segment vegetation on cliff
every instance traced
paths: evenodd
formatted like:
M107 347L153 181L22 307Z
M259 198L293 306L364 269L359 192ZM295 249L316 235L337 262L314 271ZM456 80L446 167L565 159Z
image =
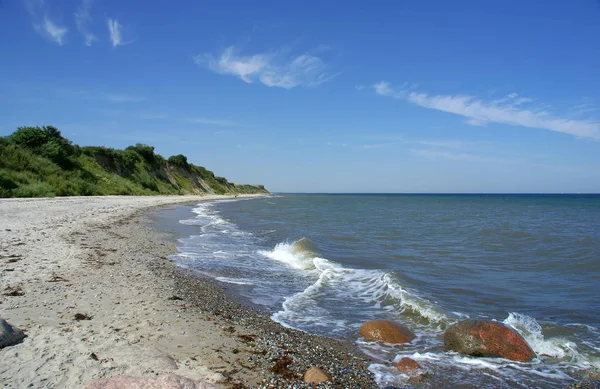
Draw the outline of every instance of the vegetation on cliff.
M87 147L78 146L62 136L57 128L50 126L42 127L21 127L9 136L0 137L0 197L41 197L87 195L147 195L170 194L226 194L269 193L262 185L244 185L234 184L206 169L188 162L186 157L181 154L165 158L154 152L154 147L142 144L128 147L124 150L93 146Z

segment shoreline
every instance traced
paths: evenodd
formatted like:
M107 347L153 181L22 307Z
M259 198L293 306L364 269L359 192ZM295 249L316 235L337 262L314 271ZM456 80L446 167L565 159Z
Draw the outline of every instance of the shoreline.
M301 382L301 374L311 366L323 367L333 375L333 382L318 387L377 387L368 369L368 358L351 343L317 336L284 327L270 319L265 313L246 307L215 281L178 267L167 260L167 256L175 252L175 244L149 225L149 213L159 208L227 198L222 196L130 197L109 196L88 198L10 199L0 201L0 287L3 294L7 287L20 287L24 296L1 296L0 317L25 330L28 336L22 343L0 350L0 379L6 388L41 387L82 388L95 379L120 375L149 376L168 372L213 383L217 388L281 387L315 387ZM284 370L272 368L285 356L292 360ZM90 320L75 320L78 312Z

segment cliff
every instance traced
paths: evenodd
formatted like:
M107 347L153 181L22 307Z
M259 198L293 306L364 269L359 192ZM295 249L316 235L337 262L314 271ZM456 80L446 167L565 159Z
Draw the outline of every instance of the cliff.
M128 147L124 150L93 146L83 147L74 144L62 136L59 130L51 126L42 127L20 127L10 136L0 137L0 197L41 197L87 195L137 195L192 194L228 194L269 193L262 185L234 184L203 167L189 163L184 155L171 156L167 159L154 152L154 147L141 144Z

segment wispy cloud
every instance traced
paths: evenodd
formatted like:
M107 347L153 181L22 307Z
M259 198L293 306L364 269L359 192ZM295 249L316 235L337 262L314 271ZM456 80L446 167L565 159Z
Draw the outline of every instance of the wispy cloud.
M24 3L27 10L32 17L34 30L43 37L61 46L65 44L66 40L66 36L68 32L68 28L61 24L56 20L52 20L48 14L48 10L45 8L43 0L25 0Z
M108 18L107 22L108 26L110 40L113 47L122 46L129 44L133 42L133 40L125 40L123 36L123 29L124 29L123 25L116 20L117 19Z
M58 24L54 22L45 14L43 22L41 25L38 25L38 29L40 29L43 34L56 43L61 46L65 43L66 34L68 33L68 29L65 27Z
M92 4L92 0L83 0L77 10L74 14L77 28L84 38L85 46L91 46L93 42L97 39L95 35L90 31L90 26L92 23L92 19L90 13L91 8Z
M484 125L488 123L500 123L531 128L543 129L585 138L600 139L600 121L596 120L571 119L557 116L546 108L537 109L533 107L527 108L522 106L532 103L532 99L521 97L514 93L498 100L486 101L465 95L433 95L402 89L396 90L388 83L383 81L372 85L377 94L407 101L422 107L450 113L465 117L470 125Z
M299 86L314 87L322 84L330 80L338 74L330 74L327 64L320 57L307 53L295 56L286 55L280 52L262 53L250 55L239 55L239 50L234 46L229 46L218 56L208 53L201 54L194 57L196 63L220 74L237 76L246 83L251 83L258 81L267 86L289 89Z

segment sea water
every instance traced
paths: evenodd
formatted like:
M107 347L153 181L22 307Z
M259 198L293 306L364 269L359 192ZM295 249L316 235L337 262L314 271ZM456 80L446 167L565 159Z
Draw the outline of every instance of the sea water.
M194 234L178 240L178 253L171 258L177 263L228 284L236 293L269 311L273 319L286 326L321 335L354 341L374 361L370 367L381 385L408 386L408 378L394 370L393 361L406 356L417 360L432 376L433 387L441 376L446 385L486 388L562 388L574 380L600 374L600 196L592 195L318 195L286 194L266 198L229 200L198 204L180 223L194 227ZM524 337L539 357L529 362L522 363L496 358L472 358L444 351L442 335L449 325L467 318L496 320L512 327ZM362 322L373 319L392 319L403 323L415 331L418 337L409 345L387 346L359 340L356 332Z

